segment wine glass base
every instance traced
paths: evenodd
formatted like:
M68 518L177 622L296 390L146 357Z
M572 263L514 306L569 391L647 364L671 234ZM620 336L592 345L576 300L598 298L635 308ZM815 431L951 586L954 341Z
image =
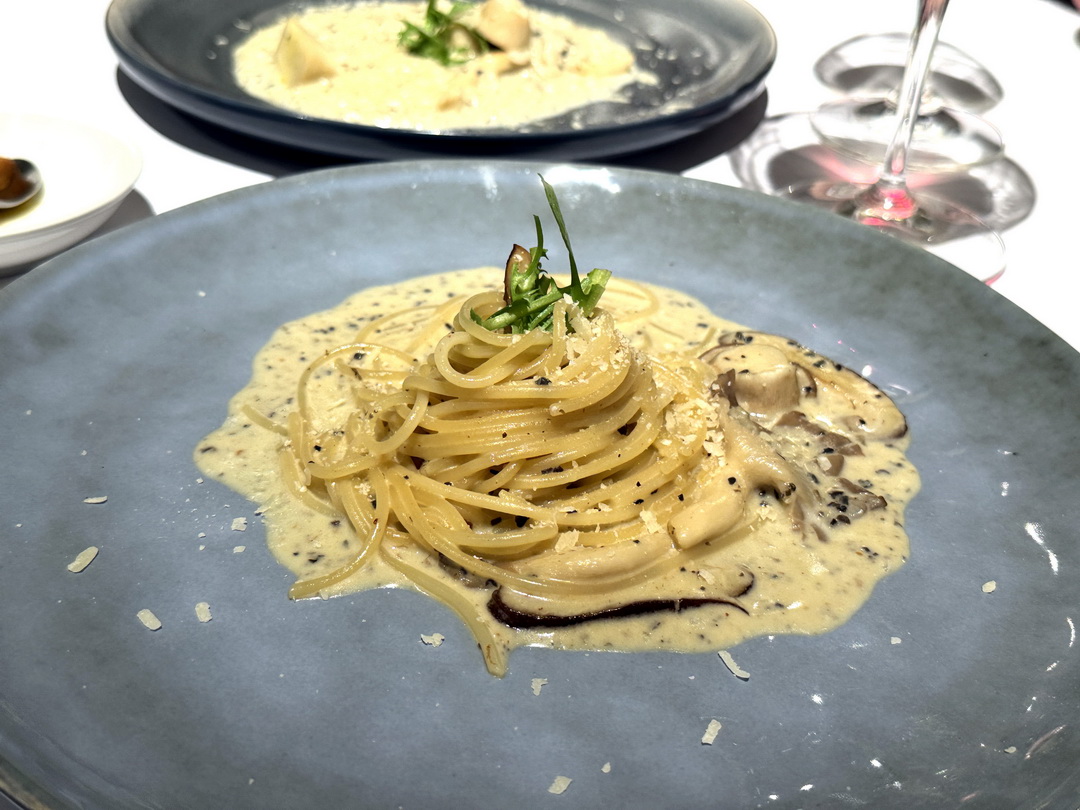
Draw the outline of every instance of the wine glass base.
M926 173L951 172L992 162L1002 156L1004 149L1002 138L996 129L977 115L945 107L940 107L921 114L916 121L906 160L907 171ZM895 107L885 99L851 99L825 104L810 115L811 124L823 142L854 158L878 165L882 164L896 131L897 121Z
M742 187L776 196L790 187L802 186L817 180L844 181L867 185L876 181L878 167L841 154L820 141L810 124L807 112L765 118L752 134L728 154L728 160ZM964 171L945 174L910 174L908 184L914 191L952 202L969 210L994 230L1003 231L1016 225L1028 216L1033 208L1036 194L1032 181L1019 165L1006 156L991 163Z
M866 197L873 184L821 180L781 190L778 196L819 207L933 254L988 284L998 280L1005 271L1005 253L1003 241L997 232L976 216L953 203L924 193L911 195L917 204L913 214L905 209L891 211L877 202L869 204Z

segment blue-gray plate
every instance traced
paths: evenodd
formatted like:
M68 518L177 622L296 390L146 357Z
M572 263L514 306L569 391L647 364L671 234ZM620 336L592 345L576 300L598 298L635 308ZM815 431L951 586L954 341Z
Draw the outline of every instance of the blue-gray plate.
M184 112L227 129L294 148L354 158L395 159L412 157L485 155L560 160L596 159L658 146L701 131L737 113L760 93L776 55L775 35L766 20L746 0L618 0L536 0L532 3L605 29L632 47L639 65L657 74L658 86L633 85L621 101L597 103L520 128L421 132L365 126L303 116L256 99L240 89L232 75L232 51L250 30L303 5L283 0L113 0L106 15L106 31L124 72L150 93ZM327 4L335 0L312 0L304 5Z
M763 195L668 175L581 166L441 161L382 163L294 176L165 213L78 246L0 290L0 785L30 806L54 808L535 808L1074 807L1080 791L1080 644L1080 545L1076 540L1080 356L1006 299L941 261L832 216ZM377 591L324 602L288 602L289 575L270 558L253 503L200 476L190 457L197 442L224 418L227 401L248 379L254 354L280 323L335 304L358 289L413 275L502 261L511 244L533 238L532 215L546 210L537 170L557 187L579 263L682 288L744 324L790 336L868 375L895 397L908 416L923 489L907 511L912 559L882 583L850 622L825 636L758 638L730 651L749 679L736 679L717 655L580 653L516 650L505 679L490 677L466 628L441 604L405 591ZM101 552L82 574L68 573L66 564L90 544ZM152 633L135 616L150 608L164 625ZM557 775L574 780L560 797L547 792ZM711 746L700 741L713 718L723 726ZM208 601L213 621L200 624L193 608ZM437 632L446 638L437 648L419 638Z

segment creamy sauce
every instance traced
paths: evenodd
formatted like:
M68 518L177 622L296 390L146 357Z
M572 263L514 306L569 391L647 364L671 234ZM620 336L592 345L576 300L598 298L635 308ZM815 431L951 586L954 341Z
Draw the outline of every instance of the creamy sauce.
M493 51L461 64L445 66L434 60L411 55L397 43L405 19L412 23L423 18L424 2L375 2L311 8L254 32L234 52L234 74L240 87L273 105L315 117L386 128L426 131L514 128L573 110L593 102L618 98L620 89L633 82L653 82L652 78L636 69L631 51L602 31L580 25L567 18L537 9L527 10L532 34L526 47L509 52ZM289 62L283 61L282 38L290 19L301 28Z
M390 553L409 554L435 580L466 595L477 616L507 650L530 644L565 649L715 651L762 634L818 634L842 624L865 602L877 580L901 567L909 552L903 524L903 509L919 489L919 476L905 457L906 430L898 411L868 383L818 356L798 349L797 358L822 376L813 380L800 370L797 410L814 423L790 419L791 402L771 403L747 379L765 379L778 352L763 334L756 340L713 349L713 366L734 369L728 380L738 380L730 390L754 414L752 420L739 408L741 422L764 437L797 472L807 513L795 520L792 495L759 489L738 503L747 515L742 527L693 546L684 564L659 579L624 588L607 600L623 604L659 598L717 598L723 603L590 621L566 627L509 628L494 619L487 608L493 589L468 585L434 559L411 549L388 549ZM283 325L256 357L252 381L231 401L228 421L197 446L194 457L202 470L261 505L275 559L303 580L345 565L357 540L346 519L309 510L285 490L276 465L281 436L254 423L252 411L280 424L292 408L298 377L323 352L350 342L361 327L391 312L415 313L415 328L403 329L400 322L380 338L392 346L423 335L422 343L431 347L447 330L442 321L431 323L426 309L499 283L503 271L490 268L420 278L361 292L335 308ZM741 326L713 315L701 302L668 288L612 281L602 301L633 345L651 355L678 353L694 359ZM329 596L374 588L413 586L379 559L322 595ZM522 610L566 616L602 605L569 599L549 604L511 593L506 601ZM707 505L710 487L728 487L721 454L699 470L699 492ZM842 478L855 489L841 492L836 472L826 472L842 453ZM642 294L655 297L660 307L641 318ZM710 393L718 407L727 407L718 382ZM487 656L490 669L501 674L497 657ZM884 417L869 416L868 408L881 406ZM753 421L769 424L765 433ZM816 485L821 501L810 497Z

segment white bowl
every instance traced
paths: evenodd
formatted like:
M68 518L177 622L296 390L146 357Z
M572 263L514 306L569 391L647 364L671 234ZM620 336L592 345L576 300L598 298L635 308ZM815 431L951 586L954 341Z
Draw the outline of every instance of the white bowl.
M133 187L141 171L142 159L136 148L112 135L82 123L35 114L0 114L0 156L11 158L23 158L37 164L44 184L41 198L13 216L11 211L0 211L0 273L54 254L74 244L95 231L109 218Z

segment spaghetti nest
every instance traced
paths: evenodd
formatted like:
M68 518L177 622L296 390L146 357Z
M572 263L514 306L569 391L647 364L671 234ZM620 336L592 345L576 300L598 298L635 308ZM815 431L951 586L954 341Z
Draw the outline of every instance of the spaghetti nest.
M346 514L361 542L352 560L331 573L294 583L292 598L312 597L345 580L378 554L422 590L439 590L438 579L416 561L426 559L466 572L478 582L532 596L593 594L634 585L680 557L667 525L678 510L704 456L708 432L716 427L717 409L708 401L709 369L698 360L684 356L661 361L630 346L605 310L586 319L571 302L558 302L552 332L537 330L515 335L488 331L472 315L486 316L503 305L499 293L489 291L459 302L451 327L422 358L373 338L387 330L369 326L363 340L328 351L304 372L281 454L282 469L295 493L319 510Z

